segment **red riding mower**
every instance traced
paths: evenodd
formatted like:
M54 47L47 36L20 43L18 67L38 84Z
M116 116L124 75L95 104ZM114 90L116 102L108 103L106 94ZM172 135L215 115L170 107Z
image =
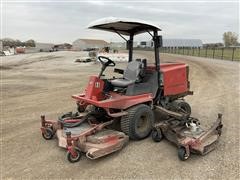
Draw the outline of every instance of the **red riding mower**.
M104 79L103 73L107 67L114 67L116 63L107 57L99 56L98 59L102 66L101 70L98 76L91 76L84 93L71 96L76 100L78 112L77 116L69 115L57 121L53 121L45 120L42 116L42 132L44 137L53 137L56 131L59 141L59 145L68 149L70 161L77 161L80 152L86 152L87 157L93 159L105 155L122 148L125 143L128 139L127 135L132 139L139 140L148 136L151 132L155 122L154 109L160 106L165 113L170 112L180 113L187 117L191 115L191 108L187 102L182 99L187 95L191 95L194 93L189 90L190 86L188 79L189 67L183 63L172 63L160 64L159 52L162 42L162 38L157 34L161 29L156 25L142 21L135 21L127 19L110 18L106 18L94 22L89 25L89 29L95 29L114 32L126 40L129 53L129 61L125 70L115 68L114 72L122 74L122 78ZM147 64L147 59L141 59L133 60L133 37L138 34L148 32L152 37L154 44L155 64ZM122 132L107 129L111 123L115 123L120 122L120 128ZM130 36L128 40L123 36Z

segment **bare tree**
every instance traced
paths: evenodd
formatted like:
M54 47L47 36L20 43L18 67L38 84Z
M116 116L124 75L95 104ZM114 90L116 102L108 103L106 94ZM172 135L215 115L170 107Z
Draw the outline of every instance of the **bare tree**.
M225 32L223 35L223 40L226 47L233 46L237 45L238 43L238 34L233 32Z
M6 47L4 46L14 47L15 45L15 40L9 38L5 38L3 39L2 40L3 46Z
M35 41L31 39L25 42L19 41L21 40L16 40L9 38L5 38L3 39L2 40L3 46L6 47L4 46L13 47L19 47L23 46L30 47L35 47Z
M35 47L35 41L31 39L25 42L25 46L30 47Z

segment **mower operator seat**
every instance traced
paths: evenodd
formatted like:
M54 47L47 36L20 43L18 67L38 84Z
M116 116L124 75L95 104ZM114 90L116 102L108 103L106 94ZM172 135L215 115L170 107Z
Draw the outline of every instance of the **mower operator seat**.
M120 87L124 88L131 84L133 84L138 81L140 80L140 74L143 68L143 66L142 62L138 61L132 61L130 62L129 62L125 71L124 70L123 78L111 80L111 83L113 86Z

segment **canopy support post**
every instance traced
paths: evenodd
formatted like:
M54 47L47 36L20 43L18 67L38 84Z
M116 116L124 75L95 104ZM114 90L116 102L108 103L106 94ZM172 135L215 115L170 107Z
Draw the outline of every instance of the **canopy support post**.
M113 28L112 28L119 36L127 42L128 40L123 36L116 30Z
M127 42L127 48L129 52L129 58L128 62L131 62L133 58L133 38L134 34L132 33L131 32L129 40Z
M159 48L161 44L160 40L160 36L158 36L158 31L154 31L153 42L154 40L154 47L155 57L155 61L156 71L159 72L160 70L160 59L159 52Z

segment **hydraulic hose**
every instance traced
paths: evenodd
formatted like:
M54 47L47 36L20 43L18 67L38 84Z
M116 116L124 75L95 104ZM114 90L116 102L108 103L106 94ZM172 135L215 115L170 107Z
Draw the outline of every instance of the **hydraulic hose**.
M60 116L58 120L63 126L64 127L71 128L79 126L89 118L89 117L94 113L90 112L83 117L80 117L78 113L74 113L71 112L67 113L61 116L61 118Z

